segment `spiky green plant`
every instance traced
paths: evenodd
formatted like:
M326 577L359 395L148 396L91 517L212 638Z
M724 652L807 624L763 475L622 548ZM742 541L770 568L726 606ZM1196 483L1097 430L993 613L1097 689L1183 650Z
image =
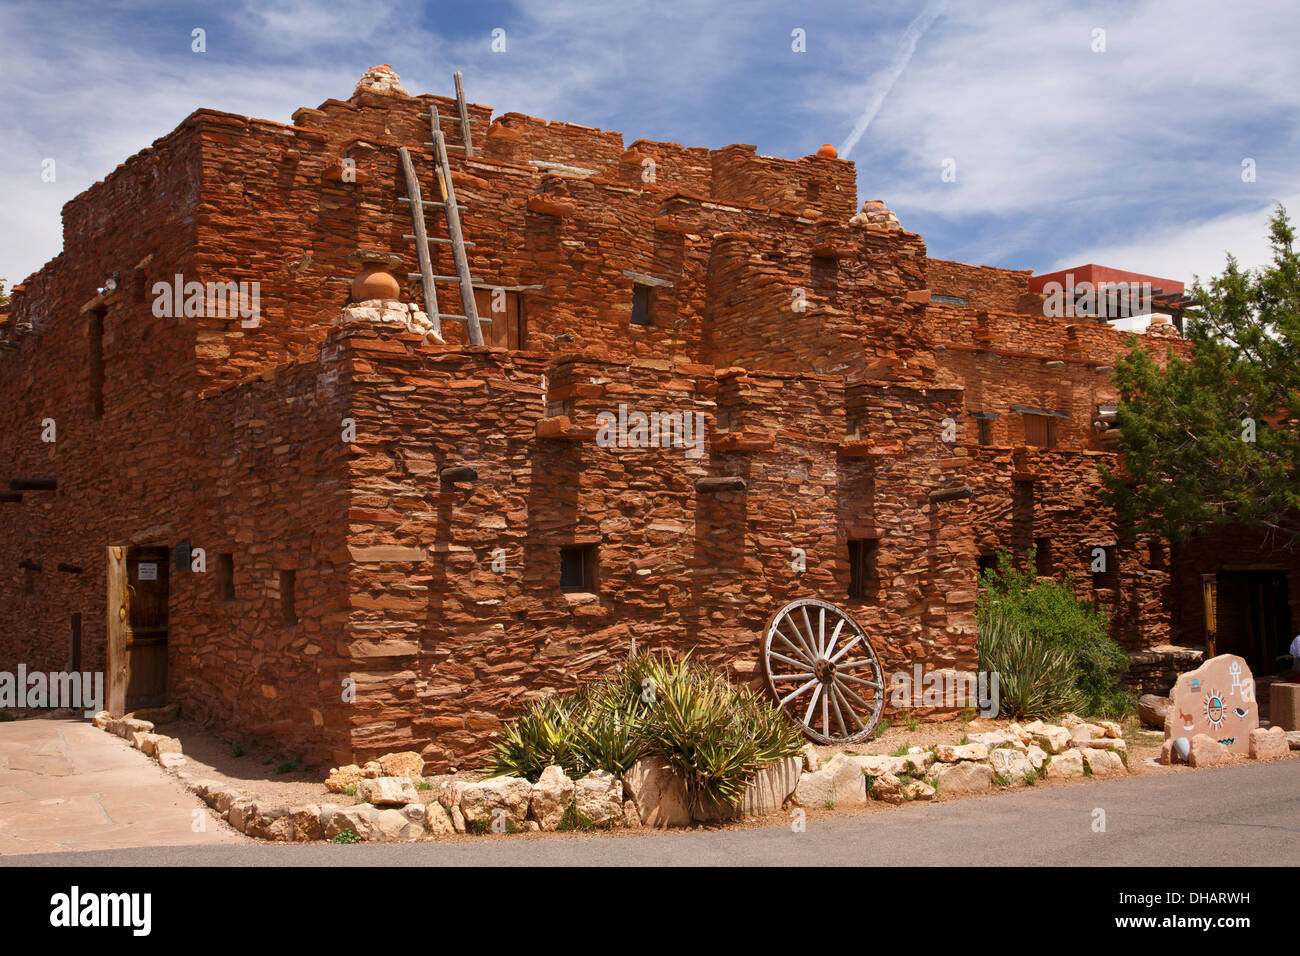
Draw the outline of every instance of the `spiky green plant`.
M1000 714L1013 717L1048 715L1075 710L1081 707L1085 698L1078 686L1074 657L1068 648L1051 643L1048 637L1023 628L1007 614L987 613L979 620L978 644L979 668L998 675L998 699Z

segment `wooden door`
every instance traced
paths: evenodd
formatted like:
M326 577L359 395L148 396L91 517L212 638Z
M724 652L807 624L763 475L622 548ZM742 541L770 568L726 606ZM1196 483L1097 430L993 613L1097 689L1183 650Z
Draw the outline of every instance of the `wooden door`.
M1218 607L1218 593L1217 574L1210 573L1201 575L1205 630L1205 638L1207 647L1206 654L1207 659L1217 655L1217 645L1218 627L1217 623Z
M167 675L169 550L165 547L129 548L126 561L128 622L125 635L125 657L127 670L125 708L130 711L140 708L164 706L167 701Z
M475 290L476 308L481 318L488 318L492 322L481 325L486 346L515 350L523 347L522 336L521 297L518 292L480 288ZM501 310L494 312L494 306Z

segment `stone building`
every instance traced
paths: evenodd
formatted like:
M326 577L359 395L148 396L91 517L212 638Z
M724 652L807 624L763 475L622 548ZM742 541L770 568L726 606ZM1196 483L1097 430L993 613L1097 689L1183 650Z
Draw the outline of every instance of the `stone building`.
M114 711L168 703L231 734L267 735L313 762L344 762L394 750L422 750L431 769L465 764L526 701L606 671L632 647L691 652L742 680L760 674L760 638L771 613L795 597L819 597L847 609L869 635L886 668L973 669L977 568L1000 547L1035 552L1042 573L1076 572L1076 586L1111 609L1115 636L1135 655L1135 680L1159 687L1206 642L1205 598L1219 582L1219 650L1253 639L1224 610L1268 594L1274 616L1296 611L1298 572L1243 531L1180 551L1125 533L1098 502L1098 464L1116 457L1095 422L1116 399L1109 374L1126 336L1093 319L1049 319L1027 273L934 260L881 202L858 207L854 166L827 149L795 161L758 155L754 147L688 148L467 105L473 149L452 150L450 163L486 344L467 345L467 324L442 320L441 338L428 332L399 147L410 149L424 195L438 201L428 113L436 106L449 144L464 146L456 98L407 95L387 68L375 68L350 98L295 112L292 126L202 109L64 206L64 252L14 289L0 348L0 444L11 487L0 507L0 659L6 669L105 669ZM642 441L637 413L673 421L679 443ZM1140 338L1158 353L1186 348L1174 327L1158 323ZM396 302L349 302L388 281L399 288ZM432 244L434 272L455 275L450 245ZM429 233L446 234L431 207Z

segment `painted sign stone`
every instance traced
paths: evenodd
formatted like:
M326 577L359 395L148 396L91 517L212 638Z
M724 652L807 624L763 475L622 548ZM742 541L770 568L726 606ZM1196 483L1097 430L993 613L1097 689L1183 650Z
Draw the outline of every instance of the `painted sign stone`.
M1249 752L1249 733L1259 725L1254 680L1244 658L1226 653L1212 658L1193 671L1180 675L1170 695L1170 702L1165 721L1165 739L1177 741L1181 737L1189 741L1197 734L1204 734L1224 745L1231 751L1245 754Z

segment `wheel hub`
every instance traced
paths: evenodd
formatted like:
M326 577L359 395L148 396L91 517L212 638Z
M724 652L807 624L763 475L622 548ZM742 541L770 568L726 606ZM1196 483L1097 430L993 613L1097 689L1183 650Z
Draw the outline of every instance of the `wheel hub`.
M822 657L814 664L814 675L824 684L829 684L833 681L836 669L836 664L829 659Z

